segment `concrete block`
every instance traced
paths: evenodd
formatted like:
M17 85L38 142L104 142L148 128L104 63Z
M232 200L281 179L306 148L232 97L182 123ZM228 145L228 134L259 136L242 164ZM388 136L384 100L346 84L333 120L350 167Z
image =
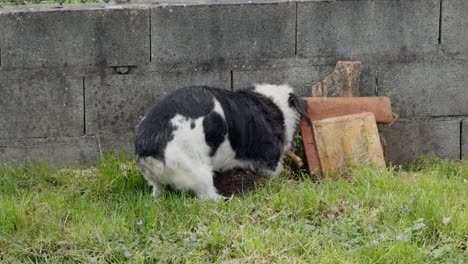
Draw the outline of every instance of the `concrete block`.
M101 153L119 153L123 151L130 154L134 153L134 133L129 133L125 134L100 134L95 136L98 142L98 148Z
M383 129L382 135L386 141L386 160L395 164L399 164L411 161L417 158L419 154L434 156L451 159L459 159L460 155L460 120L442 121L443 120L418 121L414 121L399 119L391 128Z
M75 136L83 134L83 98L82 77L67 77L60 73L46 72L14 72L0 71L0 139L60 136Z
M16 163L20 164L25 162L26 160L26 146L20 142L16 142L9 140L0 140L0 164L3 162L11 162L16 164Z
M439 26L439 0L406 0L384 1L362 0L339 0L337 1L314 1L298 2L297 15L297 54L304 57L325 56L331 56L340 59L358 60L369 57L388 58L426 52L437 51Z
M462 54L466 58L468 58L468 4L466 0L443 0L442 3L442 36L441 43L444 51L454 54Z
M281 3L259 4L231 4L163 6L158 6L151 9L152 54L153 62L160 63L183 63L218 62L227 59L249 59L266 57L270 58L293 57L295 48L295 13L296 7L295 3L285 2Z
M233 70L233 79L234 89L238 89L247 87L257 83L283 84L286 83L294 87L295 93L301 96L311 96L311 90L312 84L321 80L335 68L331 65L321 66L314 66L310 65L308 66L291 67L281 68L265 69L242 71Z
M206 71L200 70L176 70L168 72L145 72L136 70L125 75L107 74L85 77L86 103L86 128L87 134L109 133L118 134L124 134L132 132L139 121L150 108L166 95L178 88L194 85L205 85L223 88L229 88L230 82L230 76L229 72Z
M0 42L3 67L30 68L28 67L66 66L77 65L81 66L92 65L132 65L144 63L150 61L149 46L149 7L139 6L109 9L110 6L85 5L81 6L68 5L60 9L49 6L32 6L27 9L17 9L0 12L0 20L2 35Z
M43 162L50 165L57 166L73 166L87 164L93 162L98 156L98 150L95 137L75 137L73 138L59 138L37 139L32 139L27 141L27 162Z
M466 85L468 82L468 63L444 62L437 62L435 63L399 64L389 64L379 66L378 75L378 91L379 95L383 95L392 94L391 99L394 112L398 113L403 117L421 117L455 115L468 115L468 106L467 102L468 94L468 90Z

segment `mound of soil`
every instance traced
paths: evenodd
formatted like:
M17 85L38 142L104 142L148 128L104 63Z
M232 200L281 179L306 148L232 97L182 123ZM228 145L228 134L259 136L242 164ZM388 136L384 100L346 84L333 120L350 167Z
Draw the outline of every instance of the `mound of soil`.
M214 184L217 189L219 193L227 197L236 194L240 194L251 191L255 188L255 183L265 180L261 177L256 175L253 171L249 170L239 169L234 169L228 171L217 173L214 178Z

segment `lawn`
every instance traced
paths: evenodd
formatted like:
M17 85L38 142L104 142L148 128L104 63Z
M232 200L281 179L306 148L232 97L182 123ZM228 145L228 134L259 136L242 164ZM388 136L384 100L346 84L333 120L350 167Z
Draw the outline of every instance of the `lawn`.
M171 191L154 200L133 160L123 155L108 155L94 167L80 171L68 169L52 170L46 166L14 166L5 164L0 166L0 262L5 263L118 263L122 262L141 263L403 263L468 263L468 161L446 161L424 158L409 166L393 167L385 170L364 166L353 169L344 177L314 182L302 173L287 170L274 180L265 182L251 192L236 196L231 201L217 203L200 201L187 194Z

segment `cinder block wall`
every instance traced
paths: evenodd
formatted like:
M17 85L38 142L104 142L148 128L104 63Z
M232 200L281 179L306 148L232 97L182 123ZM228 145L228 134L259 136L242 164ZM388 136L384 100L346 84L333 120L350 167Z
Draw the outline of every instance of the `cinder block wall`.
M366 96L391 94L394 111L402 115L394 127L385 131L389 160L398 163L414 159L419 152L458 160L468 154L468 0L347 0L325 1L239 0L198 2L178 0L137 5L67 5L62 8L53 6L0 7L0 160L19 162L41 160L58 165L76 165L92 161L100 152L133 150L133 129L142 115L164 95L179 87L189 85L210 85L234 90L256 82L291 83L300 95L310 95L310 84L323 78L332 70L337 60L361 60L364 64L360 94Z

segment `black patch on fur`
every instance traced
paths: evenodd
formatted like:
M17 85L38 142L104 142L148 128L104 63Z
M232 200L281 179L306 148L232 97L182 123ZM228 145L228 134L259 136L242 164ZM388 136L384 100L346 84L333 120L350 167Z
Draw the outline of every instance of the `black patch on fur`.
M140 122L136 129L135 152L140 157L144 157L151 156L164 162L164 152L168 142L173 139L173 132L175 128L170 124L170 120L177 114L194 119L206 115L211 112L214 107L213 97L209 91L201 87L193 87L179 89L165 97L148 112L145 119Z
M258 165L259 169L265 168L274 170L281 157L284 145L285 135L285 124L283 114L278 107L272 100L255 92L252 88L227 94L223 91L217 90L215 96L220 103L224 111L228 128L228 134L230 143L236 154L236 159L255 161Z
M190 127L192 129L196 128L195 127L195 123L196 122L192 121Z
M226 132L236 155L236 159L254 161L258 166L257 170L266 169L274 170L281 157L285 140L285 124L283 114L278 107L272 100L256 92L251 88L234 92L228 90L206 87L191 87L179 89L166 97L151 110L137 128L135 145L136 153L139 157L152 156L164 162L164 151L168 141L172 140L174 128L168 122L177 114L195 119L202 116L206 116L203 122L206 143L211 147L210 155L213 156L225 138ZM220 103L225 115L225 120L217 113L212 111L214 107L214 97Z
M203 126L205 134L205 139L207 144L211 147L210 156L213 157L220 145L225 139L227 131L227 126L224 120L221 115L216 112L211 112L203 121Z
M310 127L312 124L310 118L308 115L307 111L308 109L308 105L307 101L299 97L292 93L290 93L289 96L288 102L289 106L295 109L307 123Z

